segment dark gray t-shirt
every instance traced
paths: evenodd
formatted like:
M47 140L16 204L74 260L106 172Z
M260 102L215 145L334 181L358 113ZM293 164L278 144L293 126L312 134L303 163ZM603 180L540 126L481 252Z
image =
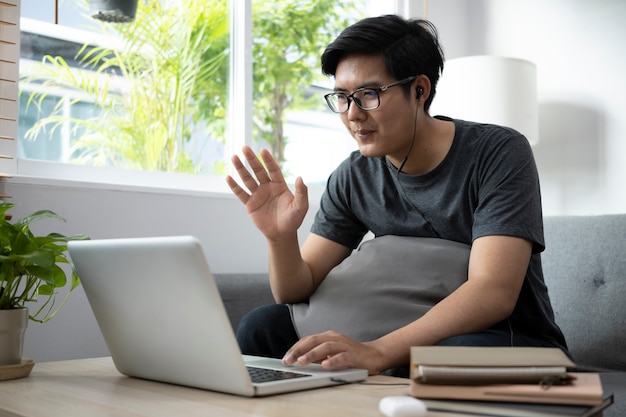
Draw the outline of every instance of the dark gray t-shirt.
M554 321L554 316L543 278L540 255L544 248L542 210L538 175L532 151L526 138L514 130L498 126L455 120L455 137L446 158L433 170L423 175L408 175L401 173L384 157L377 158L365 157L355 150L331 175L310 232L355 249L369 230L377 237L388 235L433 237L470 244L478 237L492 235L503 235L520 237L533 242L533 253L519 299L510 320L499 325L546 341L546 345L566 346L563 335Z

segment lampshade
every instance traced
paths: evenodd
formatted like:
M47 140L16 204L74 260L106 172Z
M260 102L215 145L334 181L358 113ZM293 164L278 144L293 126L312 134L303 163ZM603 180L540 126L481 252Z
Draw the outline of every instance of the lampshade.
M437 91L431 106L430 114L435 115L439 114L463 120L497 124L515 129L526 136L531 144L538 143L538 118L536 66L531 62L522 59L492 56L469 56L446 61L442 75L437 86Z

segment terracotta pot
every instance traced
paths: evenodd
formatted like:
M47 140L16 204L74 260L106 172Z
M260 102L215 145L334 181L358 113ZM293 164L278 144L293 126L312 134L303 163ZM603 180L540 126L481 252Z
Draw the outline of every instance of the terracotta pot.
M28 308L19 308L21 309L0 310L0 366L20 364L22 358L24 334L28 323Z

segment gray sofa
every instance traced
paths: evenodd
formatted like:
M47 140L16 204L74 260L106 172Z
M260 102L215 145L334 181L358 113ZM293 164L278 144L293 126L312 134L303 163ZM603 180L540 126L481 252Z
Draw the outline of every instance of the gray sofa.
M626 417L626 214L615 215L547 217L544 221L546 246L542 259L545 280L548 287L557 322L564 333L570 350L579 369L600 372L605 391L613 393L615 403L604 412L604 417Z
M571 352L580 370L601 372L604 390L614 394L615 403L604 412L604 417L622 417L626 415L626 214L594 216L558 216L545 218L545 229L546 249L542 256L545 277L557 320L565 335ZM231 322L235 328L245 313L256 306L273 302L266 274L223 274L216 277Z

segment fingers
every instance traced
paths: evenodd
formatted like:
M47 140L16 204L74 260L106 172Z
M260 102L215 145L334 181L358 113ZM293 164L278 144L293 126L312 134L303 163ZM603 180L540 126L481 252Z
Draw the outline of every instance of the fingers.
M242 150L245 158L253 172L255 177L259 184L263 184L271 181L270 175L257 156L251 148L246 145ZM271 154L266 150L264 148L261 152L264 162L267 157L272 161L273 161ZM246 173L249 177L249 173L246 169ZM237 170L239 174L239 169L237 169ZM244 177L243 179L245 184Z
M283 363L287 365L307 365L311 363L320 363L326 369L358 368L367 369L370 375L374 375L389 367L385 362L384 355L369 342L361 343L342 334L332 331L305 337L292 346L283 358Z
M242 153L250 168L251 172L246 168L239 156L235 155L230 159L241 180L248 190L253 191L261 184L272 182L285 182L283 175L281 171L280 167L271 154L267 149L262 149L260 153L263 163L249 146L242 147ZM227 181L234 193L236 190L227 179Z
M262 149L260 153L263 160L265 164L265 168L263 169L264 174L268 175L268 180L274 182L284 182L284 178L280 167L271 154L267 149Z
M228 175L226 178L227 185L228 185L235 196L245 205L250 197L250 196L244 189L239 186L239 185L232 176Z
M244 165L239 156L235 155L230 159L241 180L248 190L253 191L258 187L258 184L256 178L252 176L252 175ZM227 180L228 184L235 193L235 190L229 181ZM259 166L260 164L255 156L254 158Z
M294 203L297 207L302 208L308 209L308 190L301 177L298 177L295 182L295 188Z
M353 346L354 341L344 336L334 332L326 332L321 334L310 336L302 339L291 348L283 358L283 363L290 365L294 364L303 365L307 365L311 363L320 363L324 368L334 369L347 367L352 365L350 359L351 355L350 352L357 346Z

